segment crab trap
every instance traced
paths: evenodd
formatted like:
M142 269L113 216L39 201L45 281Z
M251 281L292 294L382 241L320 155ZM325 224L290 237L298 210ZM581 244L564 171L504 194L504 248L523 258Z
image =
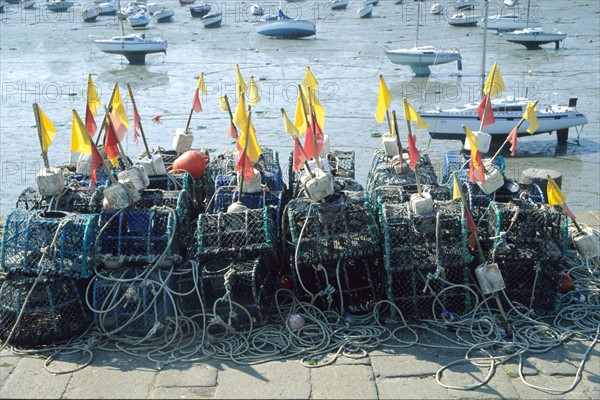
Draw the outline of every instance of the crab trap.
M469 208L473 214L474 218L478 219L482 218L488 209L491 202L494 201L501 203L528 204L541 204L545 203L544 193L538 184L525 184L507 180L504 185L488 196L476 183L468 182L463 182L461 186L463 194Z
M226 257L207 261L201 265L200 280L200 286L206 312L226 324L238 330L259 326L266 322L272 298L275 291L275 287L267 259L260 257L240 259Z
M19 209L28 210L43 210L48 209L48 198L42 197L37 188L28 187L21 192L17 199L15 207Z
M273 209L265 207L260 209L248 209L241 212L208 214L201 214L198 219L196 234L197 247L196 252L199 261L212 258L241 256L245 258L263 255L268 257L274 254L277 241L277 232Z
M485 220L488 239L483 242L484 251L487 249L492 260L497 261L554 261L559 260L566 256L568 247L568 221L566 216L548 205L523 203L519 204L492 202L490 206L490 215Z
M322 165L322 169L326 172L330 172L336 180L340 179L343 181L347 178L354 180L355 176L355 155L354 151L349 151L347 152L334 150L328 153L327 156L321 159ZM298 197L301 189L301 176L305 172L301 171L297 173L293 170L293 152L289 155L288 170L289 187L292 191L293 197ZM314 161L309 161L310 168L314 168Z
M265 207L271 209L275 216L275 227L279 227L279 222L281 218L283 197L283 192L265 191L267 190L255 193L243 193L240 200L243 205L250 209L261 209ZM228 208L239 199L239 193L235 187L224 187L219 188L216 193L214 198L213 213L222 213L227 212Z
M322 263L308 264L295 262L292 254L291 266L295 270L291 272L294 293L300 300L308 302L323 310L334 309L341 313L362 314L370 312L373 308L374 304L381 300L385 297L384 272L380 253L378 252L367 257L343 258Z
M410 184L412 185L394 186L380 186L375 188L368 193L367 196L373 208L380 211L383 204L399 204L408 203L412 194L418 193L417 186ZM430 196L435 201L446 201L451 199L451 194L449 189L445 186L435 185L422 185L422 193Z
M180 239L177 233L177 216L174 210L153 208L118 212L104 211L99 216L99 226L101 227L97 241L96 260L108 268L116 268L124 266L145 265L160 261L160 266L168 266L180 263L179 246Z
M149 182L148 190L179 191L184 191L188 194L194 213L204 212L204 203L207 196L207 192L208 180L204 175L198 179L194 179L188 172L179 172L175 173L168 173L167 175L153 176L148 176Z
M14 209L8 216L4 225L1 247L0 262L0 270L4 272L21 272L25 274L38 274L42 273L50 275L57 274L65 276L87 278L93 273L94 241L96 236L98 216L68 213L61 211L27 211L20 209Z
M442 163L442 170L441 185L449 185L451 189L453 184L452 176L456 171L458 180L462 183L468 181L469 167L469 157L468 157L461 153L457 154L448 153L444 154L444 159ZM504 157L498 156L493 163L499 168L500 172L504 173L506 166ZM486 159L481 160L486 162Z
M385 267L389 274L394 274L399 271L410 270L429 269L438 265L446 268L464 266L470 259L463 233L463 208L459 202L440 202L436 204L433 214L419 215L412 213L408 204L382 204L380 212L380 220L383 240Z
M412 185L416 184L416 175L415 171L410 170L405 173L397 173L392 166L392 159L387 157L383 151L379 150L375 154L372 160L367 179L367 190L371 191L380 186L397 186ZM435 171L428 154L422 154L417 163L417 169L419 176L420 183L424 185L437 185L437 177Z
M64 180L65 186L76 186L85 189L89 189L91 182L91 176L78 173L72 173L64 176ZM98 167L96 174L97 182L96 180L95 186L102 186L106 184L110 179L108 175L101 167Z
M171 295L177 285L170 270L164 269L159 269L148 274L148 270L125 268L103 276L97 275L92 282L92 300L95 325L104 332L146 336L149 332L156 332L164 329L168 323L169 317L174 317L176 298Z
M85 189L75 189L71 187L67 188L61 195L53 197L48 206L50 209L84 214L92 214L101 212L102 208L103 194L105 188L102 186L96 186L94 190L90 191Z
M0 281L0 339L5 343L8 339L8 344L29 347L36 347L54 344L68 340L84 332L93 321L92 314L86 304L84 294L87 281L83 280L55 276L31 277L18 274L10 274Z
M365 200L362 192L355 192L349 191L336 194L327 203L318 203L306 198L299 198L290 201L287 206L287 210L292 248L291 252L296 255L296 263L312 265L333 260L365 256L375 253L379 248L380 243L375 220L371 207Z

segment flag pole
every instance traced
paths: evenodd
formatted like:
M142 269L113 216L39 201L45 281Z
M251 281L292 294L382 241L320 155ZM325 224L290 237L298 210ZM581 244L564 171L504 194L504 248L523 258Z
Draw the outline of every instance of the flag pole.
M245 136L245 141L243 153L241 154L242 160L242 170L240 174L239 190L238 195L238 202L241 203L245 173L247 152L249 142L249 138L248 138L250 130L251 118L251 107L249 104L248 109L248 116L246 129ZM241 95L243 96L243 92Z
M418 159L415 165L415 178L417 187L417 191L420 196L422 192L420 181L418 165ZM406 120L408 132L409 135L412 135L412 130L411 125L409 120L408 119Z
M309 123L308 118L306 115L306 111L304 107L305 101L304 93L300 84L298 84L298 88L301 99L301 103L303 114L304 115L306 124L308 130ZM316 135L315 131L314 126L312 127L313 131L315 155L315 163L316 167L320 169L321 167L320 159L319 158L318 149L316 141ZM311 120L312 118L312 107L310 103L309 104L309 112L311 116ZM309 96L310 98L310 94L309 92Z
M149 158L151 159L150 149L149 148L144 132L141 120L141 117L139 121L140 133L143 140L143 141L146 152ZM136 103L134 98L132 90L129 83L127 83L127 87L129 95L130 98L132 102L132 106L135 114L138 114L137 109ZM135 121L134 124L135 125Z
M500 154L504 147L508 142L509 134L505 140L497 151L494 155L491 160L491 162L494 162L495 160ZM523 123L525 119L523 115L522 117L514 129L518 129ZM536 107L539 101L539 99L534 102L533 108L534 107Z
M106 120L104 118L103 120L100 127L98 132L98 136L96 138L96 147L100 141L101 136L106 124ZM118 82L117 84L116 82L108 104L111 105L112 105L112 101L113 103L115 93L118 86ZM106 110L106 105L105 108Z
M403 149L399 136L399 132L396 115L395 110L392 111L392 116L393 124L396 134L396 144L398 148L401 165L403 162Z
M191 124L191 120L194 110L192 105L187 121L186 126L184 131L187 133L189 128L190 122ZM198 90L197 88L196 90Z
M108 119L109 126L112 130L114 135L117 142L117 145L121 154L123 157L123 162L126 168L130 167L131 165L125 153L121 143L117 135L116 131L108 113L108 110L105 105L106 118Z
M48 153L43 150L43 142L41 126L40 118L39 113L39 106L37 103L33 103L33 109L36 122L36 125L38 133L38 137L40 142L40 145L42 152L41 152L45 168L48 169L50 168L49 162L47 154Z
M307 171L311 177L312 178L314 178L314 175L311 169L306 161L305 161L302 166L306 167ZM281 108L280 110L282 114L282 116L286 117L286 113L284 108Z
M230 118L230 124L232 124L235 131L236 131L236 135L239 135L237 131L237 129L233 123L233 116L228 98L227 94L226 96L225 94L223 97L226 104L228 113Z
M499 298L497 292L494 292L493 295L498 307L501 314L501 322L507 334L507 335L511 335L511 331L508 322L505 311ZM474 237L480 260L481 264L486 262L485 258L480 242L477 230L475 229L472 233ZM461 185L459 184L455 186L457 186L459 191L461 202L464 208L470 212L466 204L462 190ZM453 182L458 182L456 176L456 170L453 174Z

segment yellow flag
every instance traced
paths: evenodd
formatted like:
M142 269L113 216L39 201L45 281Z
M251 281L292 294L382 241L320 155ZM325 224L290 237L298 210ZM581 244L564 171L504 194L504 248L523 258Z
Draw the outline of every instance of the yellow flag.
M39 120L40 125L39 128L41 133L40 133L42 140L42 152L47 153L49 147L52 143L52 141L55 136L57 132L53 124L39 106L40 105L36 105L38 110Z
M236 64L237 84L236 89L236 93L239 99L241 97L240 93L246 93L247 87L247 86L243 78L238 64Z
M554 205L563 206L566 200L565 196L560 189L551 176L547 176L548 181L547 185L547 189L548 205Z
M392 102L392 97L390 93L384 80L383 75L380 75L379 89L377 103L377 107L375 115L375 119L380 123L384 121L384 119L386 112L389 108Z
M219 102L223 111L229 111L228 103L225 96L221 96L220 98L219 96Z
M403 98L403 106L404 110L405 120L410 121L416 121L417 123L417 129L426 129L429 127L428 126L422 118L406 100L407 99Z
M248 104L254 107L255 106L260 102L260 97L259 88L255 81L254 80L253 76L250 76L249 84L248 89Z
M539 123L536 114L537 108L534 103L528 102L525 113L524 112L523 118L528 121L529 121L529 126L526 131L532 134L539 128Z
M296 106L294 120L294 124L301 135L305 134L307 127L306 120L306 116L308 113L308 104L304 104L303 106L302 97L299 91Z
M197 85L197 89L199 89L205 96L207 93L207 89L204 80L204 73L201 73L199 77Z
M89 136L86 128L83 122L75 109L72 109L72 131L71 148L71 152L78 152L84 154L91 154L91 144Z
M126 128L129 128L129 124L127 119L127 115L125 110L124 103L121 97L119 89L117 83L115 86L113 100L111 105L113 114L115 114Z
M90 110L93 116L97 116L97 109L101 104L100 100L93 81L91 73L88 76L87 99L87 103Z
M490 98L496 95L501 93L505 90L505 86L497 64L497 62L495 62L492 67L488 76L486 83L484 87L484 94Z
M456 175L454 175L453 192L453 200L460 199L461 199L462 195L461 197L460 187Z
M246 110L244 96L241 96L234 115L233 120L234 123L238 129L239 135L238 143L239 147L243 149L246 144L246 133L248 126L248 116ZM255 130L253 124L250 123L248 135L248 140L247 155L251 162L256 162L262 152L257 140Z
M471 161L472 159L474 169L478 169L479 168L479 164L477 160L477 156L479 141L478 137L474 134L472 132L468 127L464 126L464 130L466 135L466 137L469 142L471 150Z
M318 83L312 72L307 65L306 73L301 85L303 91L306 99L312 107L317 122L321 129L324 130L325 111L323 107L320 103L318 99ZM310 110L307 106L306 110L307 114Z
M284 126L285 132L291 134L293 138L298 138L299 136L299 132L297 128L289 119L285 111L282 108L282 112L284 120Z

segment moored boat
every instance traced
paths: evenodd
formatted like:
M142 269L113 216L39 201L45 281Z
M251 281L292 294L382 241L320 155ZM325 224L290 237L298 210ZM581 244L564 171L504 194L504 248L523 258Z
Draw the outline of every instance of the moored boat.
M464 27L472 27L477 26L479 21L480 17L476 15L467 14L463 13L457 13L448 18L448 22L451 26Z
M201 18L208 14L211 11L212 7L210 4L205 3L198 5L189 7L190 13L192 17L193 18Z
M332 10L341 10L346 9L349 3L349 0L334 0L330 1L329 5Z
M109 54L117 54L125 56L131 64L144 64L146 54L158 53L162 53L166 54L167 45L167 41L159 38L149 38L144 34L127 34L129 35L117 36L110 39L104 39L94 40L95 45L102 51Z
M72 7L75 3L70 1L62 0L52 0L47 2L46 6L49 11L58 12L62 12L66 11Z
M97 19L99 15L99 10L94 3L88 3L83 7L82 14L81 12L82 16L84 22L95 22Z
M374 7L373 4L363 4L357 11L357 15L361 18L371 18Z
M169 22L173 20L173 17L175 13L174 10L168 8L164 8L154 12L153 15L154 19L159 23Z
M210 13L201 18L204 27L207 28L216 28L221 26L222 22L222 13L218 12L219 13Z

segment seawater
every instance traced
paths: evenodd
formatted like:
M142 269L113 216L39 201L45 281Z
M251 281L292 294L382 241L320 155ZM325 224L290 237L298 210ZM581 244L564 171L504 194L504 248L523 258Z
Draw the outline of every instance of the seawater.
M240 67L246 83L252 75L260 88L261 100L252 113L260 145L278 150L282 167L286 170L293 141L284 133L280 107L293 117L298 86L308 65L319 82L318 96L326 111L325 132L330 135L332 149L356 152L356 179L364 185L373 153L380 147L380 136L388 127L375 121L379 74L383 74L393 97L392 109L398 111L402 142L406 143L401 99L405 97L418 110L464 104L479 99L483 36L483 27L459 28L448 25L452 2L442 2L446 11L436 16L429 13L432 1L421 4L418 44L459 48L463 57L461 72L455 63L433 67L430 78L414 77L410 68L392 64L383 52L387 49L410 47L416 44L418 3L406 0L400 6L389 0L380 0L370 19L359 19L356 12L361 2L352 0L346 10L332 12L325 1L283 2L284 11L291 17L316 20L317 37L298 40L275 40L255 34L249 2L223 1L208 2L225 16L221 28L207 29L174 0L163 1L176 12L173 23L155 24L141 32L168 39L167 55L149 54L145 66L130 66L124 58L99 52L92 40L121 34L121 25L115 16L101 16L96 23L84 23L80 13L86 3L77 3L68 13L49 13L40 1L33 10L22 10L10 3L0 17L0 215L5 215L14 207L17 197L26 187L35 187L35 173L43 166L31 103L37 102L59 131L49 151L50 164L57 165L68 161L71 136L71 108L85 115L87 75L91 72L103 104L107 103L114 84L118 83L130 116L131 104L125 96L127 83L131 83L150 147L170 149L174 131L186 125L198 76L204 71L208 94L202 97L204 112L192 115L191 126L195 136L194 147L208 147L214 156L235 146L227 136L228 114L220 109L218 97L227 94L235 106L236 64ZM556 169L563 174L563 189L572 210L600 209L600 46L600 2L587 0L549 0L530 3L530 16L539 18L545 30L557 29L569 34L558 51L551 43L536 52L506 41L501 35L487 33L486 72L497 61L509 95L529 95L542 103L567 102L570 97L579 97L578 108L590 121L580 132L572 128L567 146L557 146L554 133L521 138L515 158L505 151L507 178L519 179L523 170L532 167ZM440 173L444 153L461 151L460 141L431 141L426 131L417 132L417 145L431 157ZM526 1L511 11L499 1L489 1L489 15L512 12L526 13ZM134 144L131 129L124 144L127 154L134 159L144 146ZM266 13L277 13L277 2L262 2ZM481 0L473 13L483 15ZM161 115L160 123L152 123L153 115Z

